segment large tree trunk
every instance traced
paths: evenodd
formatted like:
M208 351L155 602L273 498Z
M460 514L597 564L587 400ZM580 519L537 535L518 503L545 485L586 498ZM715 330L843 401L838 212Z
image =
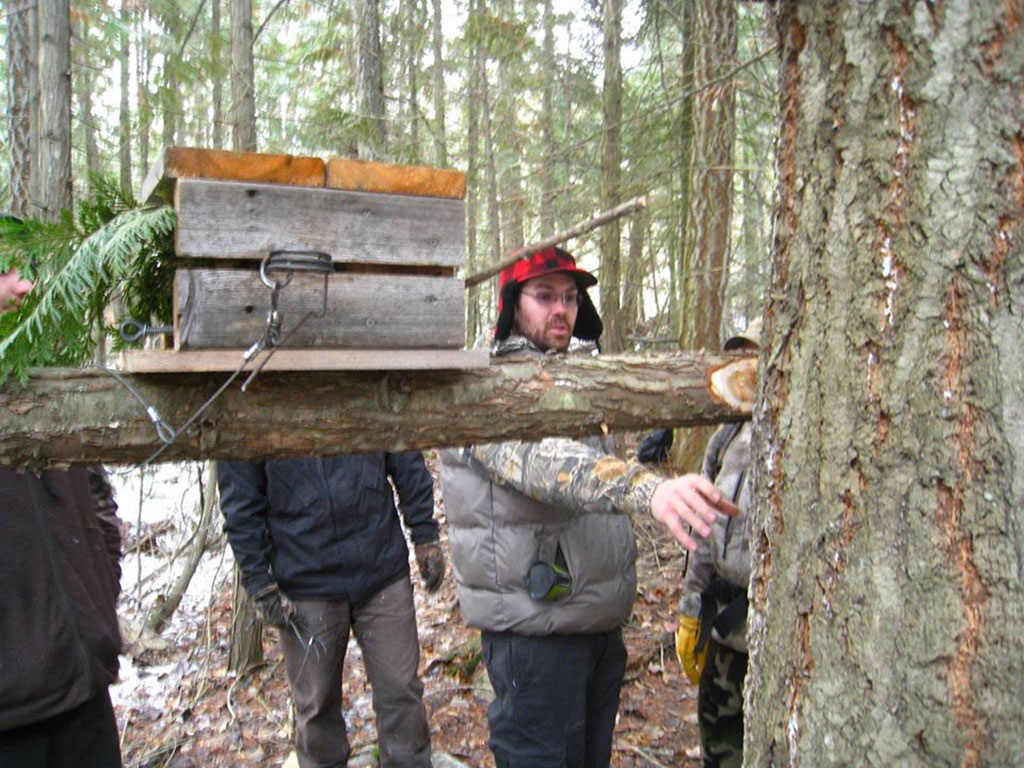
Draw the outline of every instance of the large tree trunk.
M604 69L601 153L601 178L600 197L602 210L607 210L620 203L622 102L621 42L621 0L604 0ZM621 224L617 219L602 228L600 232L601 256L601 281L599 286L602 317L604 321L603 345L610 353L623 350L622 324L620 314L621 296L621 249L620 242Z
M37 163L36 132L33 128L34 117L37 113L37 50L36 41L37 5L23 3L18 0L9 0L4 4L7 26L7 87L10 135L10 150L11 172L10 179L11 213L23 218L32 215L31 202L33 195L33 169Z
M731 79L722 79L735 65L737 41L735 4L722 0L698 0L693 9L698 40L695 53L694 85L698 90L693 113L692 159L687 198L690 208L688 219L690 230L686 237L683 275L685 292L682 310L680 348L720 350L724 301L728 281L732 209L735 90ZM681 471L698 471L711 429L683 431L677 435L673 463Z
M40 4L39 83L40 88L39 111L40 138L39 151L41 218L52 221L58 218L62 210L70 210L72 205L71 138L71 70L70 47L70 17L69 0L50 0Z
M252 0L231 0L231 64L233 149L244 151L257 151L253 46Z
M777 8L783 67L779 158L780 200L758 406L753 531L746 765L1005 766L1024 764L1020 685L1024 677L1024 618L1020 589L1024 566L1024 319L1024 101L1024 11L1019 0L1002 3L942 2L809 3L786 0Z
M465 371L425 371L370 373L261 373L244 393L230 386L197 421L198 427L164 450L160 460L191 458L250 458L424 448L512 438L591 434L608 427L629 429L678 424L707 424L744 418L736 409L716 400L709 391L709 376L735 356L678 355L670 357L546 358L522 361L496 361L488 368ZM118 381L98 370L39 369L24 388L9 382L0 393L0 465L43 464L56 461L83 463L131 463L146 460L160 444L145 409ZM156 409L169 427L178 428L215 392L228 375L163 374L127 377L140 398ZM495 418L495 414L515 414L515 418Z

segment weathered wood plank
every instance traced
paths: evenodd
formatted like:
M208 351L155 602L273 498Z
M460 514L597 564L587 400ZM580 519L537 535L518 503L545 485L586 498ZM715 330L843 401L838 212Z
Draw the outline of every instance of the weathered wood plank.
M172 201L175 184L178 179L207 179L322 187L326 178L325 164L321 159L309 157L180 147L167 147L159 155L142 185L140 199L147 203Z
M335 273L328 276L327 307L323 317L312 317L298 325L309 312L322 312L324 304L324 276L299 273L279 292L278 309L282 317L281 338L297 328L286 344L293 348L374 348L379 349L462 348L465 338L463 285L454 278L405 274L359 273ZM262 335L271 301L271 290L261 281L258 271L246 269L178 269L175 276L176 316L176 349L247 348Z
M394 265L424 265L454 268L464 263L465 203L460 200L392 195L350 191L197 180L180 180L175 192L178 221L176 232L176 249L179 256L238 259L261 259L274 249L312 250L328 253L335 262Z
M326 187L382 193L460 199L464 198L466 186L464 173L455 170L421 166L399 165L371 162L347 158L333 158L328 161L326 167Z
M273 353L261 352L246 367L246 371L254 370L266 360L262 371L353 371L468 370L488 367L490 354L485 350L437 349L295 349L283 347ZM122 352L119 361L119 369L132 374L155 373L199 373L234 372L240 366L245 349L211 349L207 350L127 350Z

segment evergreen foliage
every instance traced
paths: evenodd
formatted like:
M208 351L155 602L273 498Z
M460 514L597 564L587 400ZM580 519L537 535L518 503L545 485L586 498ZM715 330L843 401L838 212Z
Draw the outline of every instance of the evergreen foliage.
M99 339L108 336L117 339L115 327L108 327L104 312L115 298L119 299L127 316L153 322L170 322L173 272L168 261L173 249L174 210L169 207L140 207L112 178L92 177L92 198L80 201L77 219L66 212L59 222L49 223L30 219L21 222L11 219L0 222L0 272L16 267L37 285L18 309L0 316L0 383L12 375L23 380L31 366L80 365L94 357Z

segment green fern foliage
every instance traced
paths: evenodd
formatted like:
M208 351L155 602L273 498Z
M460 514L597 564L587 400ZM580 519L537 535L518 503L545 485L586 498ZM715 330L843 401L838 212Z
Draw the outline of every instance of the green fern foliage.
M139 207L112 179L92 178L92 199L80 203L77 220L67 214L56 224L32 220L0 222L0 271L16 267L37 285L17 310L0 316L0 383L11 376L24 380L30 366L79 366L95 357L98 337L115 337L115 328L105 320L105 312L115 298L119 300L126 315L148 323L168 323L171 315L171 300L174 211L171 207Z

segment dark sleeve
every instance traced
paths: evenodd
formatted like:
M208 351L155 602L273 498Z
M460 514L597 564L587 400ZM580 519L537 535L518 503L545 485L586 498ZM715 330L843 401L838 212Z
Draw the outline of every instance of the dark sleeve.
M663 463L667 461L673 444L673 430L668 428L659 428L648 433L639 444L637 450L637 459L644 463Z
M400 510L414 544L437 541L439 537L438 526L433 517L434 507L433 480L427 468L421 452L417 451L399 453L386 453L386 470L393 482L398 493Z
M273 583L270 571L271 558L269 538L267 531L267 518L269 507L267 502L265 466L263 462L229 461L218 461L218 483L221 507L225 521L225 531L235 558L241 570L244 586L251 596Z
M116 581L119 587L122 570L120 562L121 558L121 530L120 521L117 515L117 505L114 498L113 490L103 466L94 466L88 468L88 478L90 494L94 502L98 521L103 532L105 546Z

